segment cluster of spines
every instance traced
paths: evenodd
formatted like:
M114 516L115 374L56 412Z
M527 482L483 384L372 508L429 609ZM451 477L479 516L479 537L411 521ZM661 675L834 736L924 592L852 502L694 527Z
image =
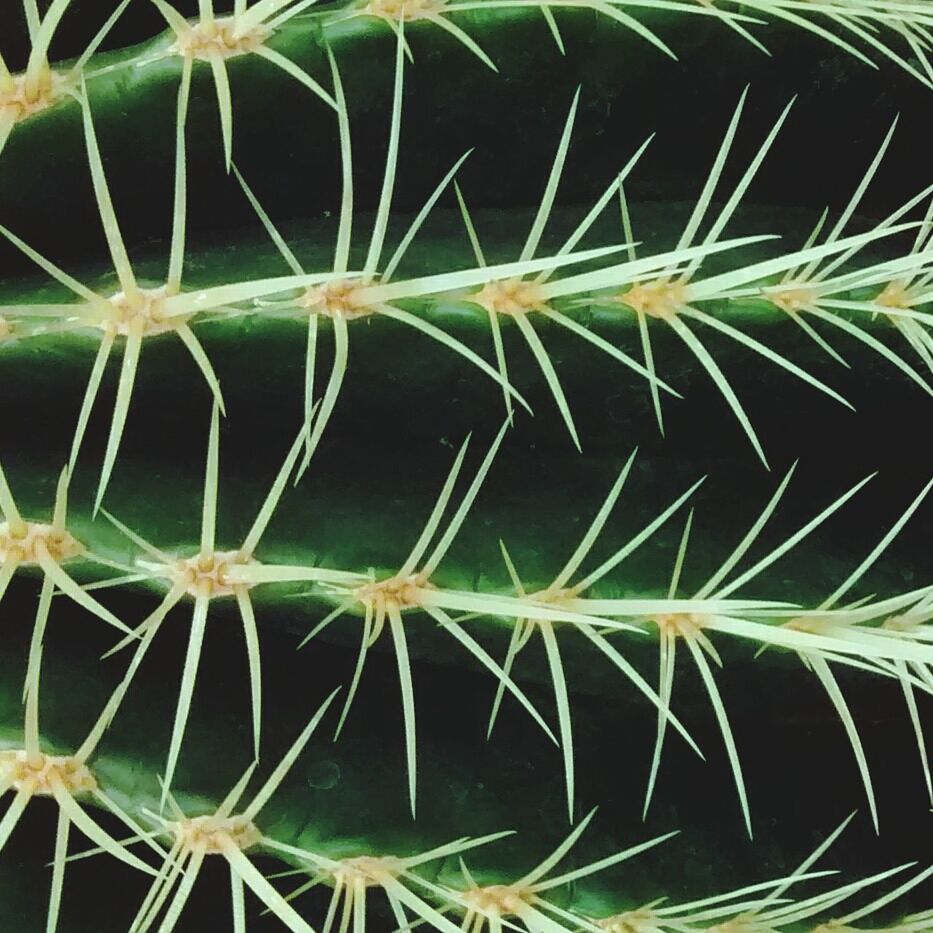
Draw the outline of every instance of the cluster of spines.
M519 923L531 933L565 933L582 929L615 933L692 933L702 931L785 931L808 923L811 931L866 929L852 926L894 903L933 874L933 865L917 869L913 861L803 897L786 897L790 887L835 873L831 871L810 871L852 820L853 813L788 876L676 905L656 901L619 912L594 914L585 902L565 904L549 899L548 894L642 854L677 834L667 833L575 868L554 874L596 814L593 809L540 864L518 879L475 878L464 860L465 853L510 835L509 830L475 838L465 837L410 855L364 853L336 858L308 848L283 843L263 833L256 821L312 736L334 698L336 690L323 703L248 803L242 803L256 768L254 761L215 809L192 816L169 794L169 814L141 808L141 819L152 828L145 829L100 788L84 757L47 755L37 746L31 761L21 753L0 752L4 783L16 787L17 797L0 824L0 845L6 841L32 795L52 796L60 809L54 858L48 929L56 929L67 862L106 853L153 877L151 884L130 926L131 933L170 933L177 925L208 856L222 856L229 866L232 920L235 933L245 930L247 887L292 933L315 933L315 929L290 903L312 887L327 883L333 890L320 933L341 929L366 930L367 904L376 888L385 898L401 930L419 922L446 933L498 931ZM311 876L285 896L254 866L250 853L275 854L296 866L273 877ZM91 796L120 818L133 835L116 841L85 813L76 800ZM836 906L899 875L899 884L842 915ZM929 913L917 913L883 929L888 933L918 933L928 929ZM98 846L67 857L68 836L72 824ZM141 844L157 856L154 868L129 850ZM421 869L436 862L446 867L456 857L458 868L426 873ZM812 918L829 915L835 918L818 924Z
M265 44L268 37L311 4L281 0L237 1L232 17L216 17L210 0L202 0L199 20L188 25L165 2L158 2L176 38L165 54L183 58L176 127L176 189L167 283L156 290L138 286L112 205L81 70L127 3L121 4L72 71L62 77L48 66L48 44L70 0L57 0L41 20L33 0L25 4L35 51L21 80L0 64L0 149L16 123L31 114L2 96L22 83L42 109L69 95L81 106L92 179L120 290L107 296L89 290L4 228L4 235L80 299L80 304L0 308L1 337L92 327L103 332L51 523L24 522L2 474L3 533L0 593L20 564L37 563L45 578L26 675L26 748L4 759L6 781L18 794L2 825L4 843L35 788L16 768L42 771L63 813L57 837L51 918L57 917L70 820L114 855L126 848L96 831L71 798L92 788L82 769L118 708L161 620L187 594L196 604L156 830L137 834L140 840L175 832L175 841L134 926L148 930L167 904L160 931L175 926L205 853L216 851L177 809L174 823L163 816L185 727L210 599L236 597L249 646L256 755L261 740L258 636L248 590L261 583L311 581L332 597L336 608L313 632L354 608L364 617L360 655L343 715L348 712L370 643L388 622L400 668L412 811L415 805L414 699L402 615L422 609L458 640L553 734L509 675L514 657L536 629L543 634L555 689L571 815L573 811L573 762L569 701L553 625L573 626L591 640L658 708L658 737L646 807L668 723L693 742L670 710L673 645L681 637L699 668L722 729L749 832L751 824L737 753L705 653L719 661L706 631L717 631L795 650L826 688L849 734L878 825L865 756L828 661L847 663L900 679L925 758L913 689L933 691L928 623L933 616L931 589L841 609L834 608L919 506L930 487L926 486L858 569L816 610L728 598L855 494L854 487L744 574L721 586L777 506L790 475L727 562L692 600L675 596L689 533L688 519L667 600L598 600L583 595L687 501L688 492L583 582L568 586L608 517L628 473L630 460L580 545L551 586L528 594L503 546L517 595L463 593L433 586L429 580L466 516L501 440L501 432L452 519L431 550L466 452L461 450L420 539L399 571L380 579L352 570L264 565L252 555L303 448L302 474L335 406L347 361L347 321L378 312L414 327L459 353L502 386L510 424L513 401L524 402L508 381L498 317L513 318L537 359L573 440L580 446L570 409L546 350L527 318L533 311L557 322L647 378L662 431L659 389L672 391L656 376L646 322L650 317L674 328L722 391L763 461L765 455L733 389L682 317L707 323L843 402L840 396L790 361L696 306L703 301L758 297L785 312L838 360L838 354L806 321L804 313L838 326L887 358L930 393L926 380L881 342L832 311L887 315L928 367L931 361L930 315L918 310L930 296L929 213L917 227L909 255L832 275L866 245L907 228L900 218L931 194L928 187L865 235L842 236L891 137L890 132L839 221L821 244L819 226L801 250L702 280L696 275L705 256L763 238L718 239L787 115L786 108L699 244L695 244L737 129L744 93L694 211L674 251L642 259L636 257L623 183L648 143L639 148L555 257L533 259L556 195L578 102L573 101L540 207L518 261L488 267L462 192L456 189L477 268L400 282L389 281L421 224L456 174L461 158L435 190L389 263L379 273L397 166L407 22L426 19L444 28L491 66L488 55L447 17L470 4L368 4L345 15L379 15L395 29L397 46L389 151L379 208L363 269L351 271L348 260L353 207L349 123L336 63L331 55L334 95ZM232 167L232 108L225 58L254 53L274 62L337 110L345 190L333 271L307 275L240 175L243 186L293 275L186 293L181 288L185 230L185 126L194 61L208 61L216 84L226 162ZM85 550L66 528L67 489L115 338L126 337L124 362L95 509L100 507L114 466L144 336L177 332L215 393L200 550L189 558L167 555L120 525L152 560L129 566ZM293 313L309 320L306 420L244 545L230 553L215 550L220 386L189 324L199 315ZM55 586L101 619L122 628L136 649L123 679L81 751L58 762L39 749L37 709L42 640ZM463 864L464 890L433 888L440 901L464 911L463 929L499 928L512 915L533 931L555 929L539 892L635 854L628 850L556 879L541 880L581 832L586 820L544 866L511 885L476 885ZM928 71L928 16L913 5L824 3L805 6L861 39L926 83L931 80L874 36L876 23L901 36ZM168 581L166 600L133 632L73 582L60 565L79 556L128 575L119 582ZM498 367L395 302L435 295L461 297L488 313ZM226 823L250 775L249 771L214 816L223 823L217 847L231 865L234 928L242 929L244 881L293 930L308 927L247 861L238 842L258 843L251 830L229 841ZM636 315L646 359L640 364L551 305L557 299L625 307ZM641 631L653 624L660 633L662 683L655 692L605 636L611 630ZM496 664L450 612L510 619L514 634L504 665ZM322 869L336 886L327 928L340 910L359 924L360 890L381 883L359 866ZM606 929L665 929L671 915L682 929L711 918L647 908L625 919L562 917ZM314 335L319 314L332 318L337 342L336 361L319 404L314 402ZM834 905L833 895L817 896L815 905L765 911L778 897L747 909L749 929L778 929ZM617 194L625 243L574 253L580 239ZM845 40L800 16L792 3L760 2L750 7L799 24L864 58ZM548 283L556 268L628 249L627 261ZM659 2L648 5L718 16L751 40L746 17L701 6ZM671 52L616 3L582 3L615 19ZM435 926L451 925L439 912L420 915L411 896L394 888L396 917L401 903ZM552 10L567 2L539 5L561 45ZM54 88L55 99L38 101L36 87ZM273 773L268 796L294 756ZM922 914L896 929L922 929ZM856 301L849 292L871 289L874 297ZM864 911L837 921L845 926L861 918ZM307 741L326 704L299 741Z
M564 44L554 11L590 10L615 22L676 60L676 51L627 9L716 18L767 55L767 46L753 30L778 20L817 36L870 67L879 67L872 57L891 62L925 86L933 88L933 18L921 0L865 2L858 0L753 0L739 4L731 0L720 6L710 0L698 3L687 0L537 0L534 4L546 21L559 50L564 53ZM268 44L276 32L312 8L318 0L235 0L232 14L215 13L213 0L199 0L197 20L186 21L167 0L153 0L175 39L159 57L181 56L186 72L195 60L207 62L213 71L222 121L226 159L229 167L232 148L232 121L226 59L243 55L261 56L304 85L333 107L336 101L316 80ZM16 125L55 105L72 93L95 53L132 0L120 1L70 69L60 71L50 66L49 48L72 0L54 0L42 16L37 0L22 0L32 50L25 72L14 75L0 56L0 152ZM430 24L450 34L485 65L497 71L497 65L454 17L474 11L508 11L528 6L520 0L364 0L341 11L322 14L329 23L365 16L379 18L399 33L406 22ZM107 69L90 70L92 75Z
M578 337L646 380L662 434L661 392L679 395L659 377L650 338L651 327L671 327L718 388L765 466L765 450L734 388L688 320L732 340L851 409L838 391L705 306L758 299L792 320L837 362L846 363L809 320L840 330L886 360L929 395L933 390L926 379L905 358L849 317L869 323L880 315L900 331L925 367L933 371L933 315L920 309L931 301L930 212L918 223L904 223L905 214L932 195L930 184L864 234L845 236L845 230L891 141L893 124L842 214L820 243L821 223L802 248L703 278L701 265L708 256L770 239L764 235L720 239L791 109L786 107L697 244L738 128L747 93L742 93L700 196L674 249L638 259L623 186L651 139L638 148L554 256L534 259L553 207L570 142L579 94L570 108L542 200L520 254L514 262L488 266L460 187L455 188L477 266L400 281L391 281L414 238L468 155L461 157L432 192L384 268L382 258L396 176L404 73L404 27L399 27L390 132L382 192L362 269L349 269L353 206L352 149L346 103L336 62L330 56L343 166L343 191L333 268L324 272L307 273L238 171L236 175L291 274L191 291L182 290L186 221L185 132L191 73L186 66L179 86L176 129L176 176L170 256L165 282L156 287L140 287L126 248L105 175L86 91L80 92L88 156L101 219L119 286L111 295L94 292L1 225L2 234L79 301L61 304L19 304L0 308L6 340L62 331L101 330L101 344L89 377L69 459L72 471L117 337L126 338L121 376L95 505L99 508L116 460L145 340L171 333L183 342L223 410L222 391L209 359L191 327L199 321L248 314L308 321L304 410L308 415L314 396L319 319L329 317L334 335L334 362L321 397L321 414L307 443L302 468L306 468L337 403L349 360L349 335L353 320L377 315L412 328L459 355L502 388L509 418L515 403L529 406L510 383L500 327L505 319L518 328L538 364L575 446L582 447L572 412L547 349L531 322L539 316ZM466 303L488 316L495 366L425 317L433 301ZM644 356L642 363L573 318L574 306L607 308L636 320ZM621 198L623 243L579 251L577 246L617 195ZM851 262L865 247L910 230L914 242L906 255L851 268ZM627 250L627 260L550 281L554 271L585 261L595 262ZM405 308L409 301L420 301L419 314Z
M402 690L411 804L414 812L416 767L414 697L403 615L414 610L426 612L513 693L553 739L548 727L510 675L515 656L533 631L542 632L553 677L567 781L568 813L573 814L573 750L569 699L554 625L582 632L658 709L658 738L645 805L649 801L666 725L671 724L699 751L670 709L674 644L681 638L688 647L706 685L726 743L749 832L752 825L739 760L724 706L703 653L720 662L708 633L727 634L794 651L820 679L847 730L864 782L873 819L878 820L867 762L850 715L832 673L829 662L849 664L900 680L910 704L914 688L930 692L933 651L927 643L933 610L933 590L927 588L885 600L835 608L922 503L933 481L920 492L869 554L820 606L806 611L782 602L731 599L733 591L749 582L833 514L869 480L858 483L740 575L725 583L775 510L791 478L788 473L752 528L713 576L691 599L677 597L678 579L684 563L690 522L688 518L666 599L589 599L585 593L685 505L697 483L585 578L570 586L616 503L634 460L630 458L574 553L549 586L528 594L503 545L503 553L516 584L517 596L446 589L432 584L430 579L470 509L505 432L504 426L447 525L443 525L467 447L461 449L422 533L404 564L395 572L379 578L355 570L260 563L252 557L301 450L308 426L300 430L247 537L239 548L217 552L214 539L218 497L219 454L218 411L214 408L207 461L201 545L191 556L166 554L108 515L144 554L132 565L91 554L104 568L123 567L136 582L166 581L166 599L118 646L136 645L127 671L98 723L91 751L117 710L167 612L186 595L194 600L194 613L163 785L163 805L167 800L189 713L209 606L212 599L235 597L242 614L250 662L256 755L259 748L260 707L259 641L248 590L261 584L315 582L337 605L308 636L352 609L363 615L360 655L337 732L353 700L368 649L387 621L393 638ZM40 600L26 681L27 717L37 701L42 645L54 580L62 579L64 592L88 602L91 598L67 577L57 561L46 558L44 598ZM662 681L654 691L606 635L619 630L644 634L652 627L659 629ZM501 668L450 613L490 616L513 623L513 639ZM3 483L3 499L9 514L2 543L6 562L15 543L18 516L10 489ZM63 541L63 525L65 486L61 484L56 518L49 524L22 523ZM923 736L915 705L909 706L923 756ZM62 563L82 553L77 543L58 558ZM38 549L48 555L48 547L39 540Z

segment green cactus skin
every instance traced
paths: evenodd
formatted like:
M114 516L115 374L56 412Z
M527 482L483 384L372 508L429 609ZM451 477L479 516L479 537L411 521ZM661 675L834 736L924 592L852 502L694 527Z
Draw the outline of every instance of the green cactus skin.
M0 918L16 930L248 928L322 933L408 930L648 933L930 931L928 833L918 818L933 801L924 723L933 686L927 496L933 484L917 442L933 364L930 214L925 165L883 183L899 129L880 90L863 112L865 145L837 155L829 215L805 186L756 186L793 124L795 73L760 100L742 84L763 62L756 17L771 22L779 55L819 53L852 95L875 57L905 105L931 89L929 7L923 2L695 4L484 4L471 8L426 3L321 9L293 0L234 0L231 17L198 0L196 21L155 0L171 31L131 49L98 51L133 3L119 4L78 63L51 70L48 45L71 2L24 2L32 53L24 76L0 68L0 229L9 257L0 287L0 617L6 633L0 665ZM646 112L670 116L661 65L682 47L681 83L723 42L710 80L717 102L686 117L689 158L673 173L667 154L637 183L652 143L643 116L606 121L637 75ZM112 892L106 919L74 913L73 874ZM611 121L604 155L572 166L577 144ZM26 905L9 879L35 877L49 900ZM540 183L516 155L520 147L549 160ZM489 187L467 171L490 157L502 167ZM53 204L61 224L35 224L43 203ZM50 169L44 191L17 182ZM780 411L809 411L790 432ZM153 183L134 206L125 186ZM837 377L868 410L854 413ZM438 112L460 124L431 131ZM218 197L212 220L192 219ZM842 877L820 870L837 857Z
M717 601L765 570L804 535L817 528L865 484L859 481L815 515L796 522L794 532L775 535L753 566L732 573L734 541L744 540L745 529L715 528L729 543L705 539L706 581L696 592L700 602L670 601L677 588L665 594L669 566L680 576L686 544L678 532L633 567L622 561L673 517L698 485L656 504L639 497L639 516L625 543L609 550L608 561L584 579L569 567L554 579L550 555L534 545L543 528L540 521L528 522L527 491L516 493L498 483L496 507L469 509L480 534L464 540L461 552L447 552L456 541L464 506L450 497L463 449L437 503L429 499L417 510L411 493L405 498L405 511L392 517L382 514L377 494L368 508L357 498L354 505L377 524L327 517L327 510L289 497L290 526L279 526L271 536L264 535L265 519L240 519L241 535L222 545L215 539L203 544L205 531L213 538L216 513L225 500L216 484L219 459L217 414L215 410L203 497L182 497L178 473L172 478L177 511L174 515L162 505L148 520L137 511L112 519L119 527L109 535L74 506L75 489L66 525L92 558L81 577L100 581L94 562L109 576L115 566L130 574L115 581L152 583L166 595L140 630L149 634L135 656L140 662L171 608L188 596L194 596L196 626L211 618L214 601L237 602L247 636L256 746L260 730L261 662L255 618L254 597L267 616L278 603L294 628L295 615L288 598L308 591L302 584L313 584L304 642L318 633L318 623L332 632L363 624L363 647L380 636L387 617L400 675L409 760L411 807L415 808L416 778L415 719L409 657L451 658L452 639L473 656L474 666L485 667L524 704L553 740L554 736L526 697L483 647L483 630L497 622L513 632L508 650L495 641L489 646L511 666L513 650L537 629L544 635L558 709L569 805L573 808L573 741L564 657L586 674L588 690L595 689L589 664L602 653L610 661L601 690L615 693L620 675L658 706L663 701L617 651L622 640L604 638L598 631L614 625L626 643L624 654L633 659L649 650L636 638L683 618L690 629L694 622L766 644L800 648L833 699L836 688L831 673L814 658L828 647L848 651L836 637L853 625L862 626L899 617L923 619L923 592L910 592L861 613L838 612L836 627L818 615L809 636L797 609L781 608L782 603L803 602L803 594L812 592L812 608L830 609L855 586L871 585L863 574L923 501L930 484L914 499L855 571L833 569L817 549L798 560L809 573L792 583L781 577L780 591L770 593L759 578L752 601ZM632 468L632 458L623 467L605 501L589 507L595 521L588 532L583 524L562 548L579 565L599 539L593 535L608 518ZM167 772L170 779L190 709L194 680L202 648L200 638L190 647L176 715L176 732ZM893 655L877 640L874 648L858 648L856 656L928 663L929 650L919 642ZM300 432L258 515L268 515L299 455L303 438ZM509 530L509 551L500 553L484 539L496 527ZM552 514L551 541L561 540L574 512ZM522 568L524 582L510 582L500 560L513 554ZM187 535L185 517L201 512L205 502L201 529L179 546L177 535ZM883 591L896 594L907 569L902 562L890 571ZM790 470L753 528L773 512L794 469ZM449 613L479 614L479 622L466 628L456 623ZM462 499L468 509L480 486L475 478ZM476 472L483 479L502 434ZM554 631L557 623L575 630L576 643ZM744 783L737 757L734 764L737 785L744 800ZM114 625L115 617L95 603L97 617ZM40 612L33 651L49 618ZM415 516L420 512L433 532L425 538ZM867 765L863 765L870 804L875 807ZM513 594L540 593L533 605ZM721 702L714 686L706 686L715 707ZM584 495L571 499L573 512L584 505ZM721 712L724 736L731 741L726 714ZM367 651L361 646L357 670L360 675ZM663 473L649 465L647 470L656 482ZM407 557L407 542L423 542ZM323 530L308 537L309 521ZM405 623L422 604L428 611ZM568 586L581 585L578 601ZM760 622L784 622L777 630ZM862 755L857 739L853 739L857 759ZM624 576L611 572L621 563ZM360 554L358 541L370 542ZM750 629L745 620L760 618ZM705 506L719 512L715 500ZM524 524L526 537L514 531ZM162 540L166 528L173 538ZM438 502L449 505L439 513Z
M580 137L604 139L565 180L560 200L571 204L594 198L632 145L632 128L659 133L649 174L636 181L638 200L695 198L693 146L686 155L681 140L713 146L744 85L751 84L761 110L748 116L757 136L792 95L799 95L794 116L782 132L786 153L809 153L843 138L853 151L868 152L898 112L905 127L918 126L925 118L930 87L857 38L853 41L882 71L800 26L761 12L762 25L749 27L769 49L769 56L732 30L715 9L685 0L668 12L634 5L625 12L651 29L679 56L677 60L591 6L553 10L564 40L562 54L539 8L518 5L471 10L449 17L484 47L500 69L497 74L433 22L410 21L408 36L420 77L406 100L405 133L420 141L416 172L438 178L468 147L478 149L464 173L472 182L471 206L524 207L538 198L550 161L551 136L577 86L581 86ZM267 206L276 219L307 217L309 209L337 209L340 169L336 122L326 102L269 62L246 55L229 59L235 125L249 126L234 154L247 177L268 182ZM118 169L112 179L119 199L133 199L133 240L163 232L164 211L171 200L176 94L182 70L179 56L152 61L172 44L170 32L130 49L96 54L86 72L87 86L103 142ZM3 222L45 253L64 244L70 256L97 254L97 244L88 237L98 214L85 182L80 113L68 99L15 124L7 141L0 195ZM382 79L394 56L392 31L377 17L346 18L345 10L311 8L278 28L267 45L290 58L327 89L332 83L322 41L330 42L341 70L358 140L359 205L375 207L379 194L391 82ZM218 170L220 128L210 68L202 62L194 68L188 157L193 205L190 228L223 231L245 219L247 208ZM757 184L761 199L777 204L816 207L845 204L851 184L831 161L810 157L803 172L766 172ZM867 196L875 212L916 192L907 179L923 176L922 153L905 141L895 140L896 157L906 171L882 176ZM53 43L79 56L105 17L75 10L65 17ZM114 28L139 19L136 33L128 25L123 35L147 40L162 18L153 6L133 2ZM416 211L424 196L408 170L399 177L397 205ZM515 115L508 132L483 137L483 114L497 112L505 102ZM921 6L903 11L907 29L923 30L927 13ZM882 25L879 35L901 52L907 43L895 31ZM294 195L309 177L323 180L308 200ZM4 48L11 71L24 64L28 47L17 56ZM277 121L270 98L289 114L309 117ZM827 113L821 94L833 87L834 113ZM724 50L713 68L706 51L711 45ZM49 210L57 215L53 226L41 220Z
M394 736L391 720L375 701L392 686L392 667L375 658L362 699L367 714L354 716L339 744L330 742L336 716L333 706L257 822L271 842L250 852L251 859L277 842L333 859L418 853L462 835L466 826L476 836L514 828L516 835L463 854L479 883L510 883L568 835L561 780L552 765L548 741L530 741L522 722L505 714L493 743L485 742L483 726L453 710L424 717L425 738L435 753L423 763L427 773L416 823L396 803L405 796L403 754ZM742 838L741 826L723 827L720 813L691 816L691 828L631 861L545 895L557 905L593 917L639 907L665 892L675 904L725 892L723 877L732 889L789 875L847 816L841 800L831 807L813 801L783 826L764 821L755 842ZM157 712L174 700L161 669L182 646L177 636L173 647L155 650L93 758L92 767L106 794L130 815L148 827L145 812L157 811L160 791L155 777L170 724ZM174 793L187 814L211 813L250 762L247 708L229 695L229 671L240 666L233 650L222 644L204 661L201 716L194 722ZM580 777L584 810L598 794L605 802L574 849L566 869L581 867L635 843L666 834L676 816L677 794L670 786L647 825L630 804L641 797L652 733L634 720L626 723L627 746L642 749L638 768L585 771ZM77 636L84 620L63 605L57 610L59 662L45 665L40 721L43 736L55 735L43 748L65 755L83 741L121 670L89 682L74 671L76 657L91 663L102 640ZM889 854L863 816L815 868L846 866L846 881L878 874L917 831L903 832L917 796L907 793L903 802L889 796L885 816L902 836ZM313 671L315 688L326 694L334 680L334 662L345 656L337 649L322 649L310 662L273 637L267 648L276 670L289 677L270 688L279 704L298 704L312 713L317 700L301 680ZM4 746L17 747L22 741L22 708L17 690L27 629L21 630L4 653ZM713 763L691 765L692 752L675 744L669 749L674 767L684 768L717 811L723 811L726 794L709 771ZM262 763L250 787L258 788L296 736L284 721L272 722L264 735ZM806 741L813 766L830 767L840 748L832 739L836 724L812 720L813 736ZM791 781L796 769L785 757L763 754L765 743L751 741L747 761ZM581 761L599 761L603 753L599 726L582 716L578 750ZM427 879L457 888L463 884L455 857L425 866ZM904 755L884 757L875 773L881 790L901 783ZM120 865L121 881L138 893L133 913L152 878ZM800 901L841 886L831 876L801 885ZM371 922L379 923L388 906L380 890L370 893ZM473 689L472 674L443 672L441 678L458 689ZM120 839L127 835L122 825L94 808L87 811ZM780 736L792 741L796 720L773 718ZM432 693L439 678L428 665L419 672ZM63 920L80 891L67 884ZM894 876L899 884L920 877L919 866ZM479 787L471 776L479 763L488 777ZM861 899L866 905L884 886L881 879ZM8 605L19 608L28 594L14 591ZM307 864L295 853L275 853L292 864ZM874 740L893 723L868 727ZM22 819L28 822L40 802L36 797ZM147 860L147 846L138 843L131 850ZM67 874L82 872L81 861L68 865ZM771 806L772 792L764 789L762 807ZM711 864L696 860L697 851L709 853ZM373 782L373 763L380 761L380 780ZM56 701L55 697L81 697L80 703ZM804 714L811 697L801 696L799 707ZM303 882L300 875L284 889L289 892ZM840 774L841 787L858 789ZM596 714L603 702L582 707ZM856 907L855 899L835 915ZM295 906L314 907L306 898Z

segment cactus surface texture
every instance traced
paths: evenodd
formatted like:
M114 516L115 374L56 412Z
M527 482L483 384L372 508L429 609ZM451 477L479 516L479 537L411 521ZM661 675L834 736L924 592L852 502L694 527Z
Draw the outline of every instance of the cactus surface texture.
M933 0L2 0L0 33L0 933L198 933L290 930L299 933L933 933L933 470L926 421L933 410Z

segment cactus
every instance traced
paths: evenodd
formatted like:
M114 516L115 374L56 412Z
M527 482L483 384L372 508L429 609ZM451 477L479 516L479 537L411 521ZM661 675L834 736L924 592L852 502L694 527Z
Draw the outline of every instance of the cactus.
M933 376L933 191L919 144L933 84L933 12L925 0L480 0L374 0L326 5L307 0L122 0L97 11L78 0L22 0L0 14L0 618L0 918L15 931L262 929L320 933L410 930L647 933L931 930L929 818L933 794L925 728L933 685L933 591L928 580L929 476L922 425ZM819 124L841 118L853 136L819 145Z

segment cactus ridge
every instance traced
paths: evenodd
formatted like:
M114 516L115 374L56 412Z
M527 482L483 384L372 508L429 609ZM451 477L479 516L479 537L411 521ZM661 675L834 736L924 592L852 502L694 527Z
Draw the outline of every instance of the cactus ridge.
M434 26L494 73L500 67L466 27L505 28L511 18L541 14L561 54L566 50L556 14L593 13L677 59L654 25L713 18L765 54L763 24L786 23L872 68L885 61L926 87L933 87L933 14L918 0L755 0L724 7L709 0L373 0L315 12L313 0L235 0L228 14L201 0L191 21L165 0L153 0L170 33L111 61L98 53L131 4L118 2L74 64L54 67L48 53L71 0L23 1L30 46L25 72L14 75L0 57L0 158L14 130L77 106L94 199L112 267L81 280L1 224L1 236L49 277L42 285L11 283L18 301L0 306L0 362L12 365L39 347L80 344L93 357L65 463L44 516L24 507L0 465L0 602L11 607L20 570L41 578L24 671L22 722L6 723L0 753L0 794L13 798L0 821L1 852L36 798L51 798L57 809L46 931L60 925L67 863L103 854L151 877L129 931L176 930L213 854L227 862L233 930L246 933L247 888L280 924L297 933L363 933L388 905L389 928L402 932L420 924L449 933L606 931L610 933L776 933L862 930L933 875L933 866L910 862L798 896L798 886L834 873L811 870L850 824L851 814L792 871L774 879L676 903L634 903L619 889L609 898L595 877L669 840L679 829L592 858L577 847L597 810L578 820L578 757L568 657L603 658L654 710L656 728L641 817L648 818L669 725L702 760L693 718L672 710L678 643L683 643L714 716L749 839L753 822L743 762L721 687L722 646L751 641L758 651L794 656L816 680L846 735L876 835L881 824L872 773L840 671L898 683L932 805L933 787L917 693L933 693L933 586L926 582L870 594L872 573L933 488L926 481L850 572L821 576L819 602L797 598L793 583L765 571L796 550L874 478L859 479L755 558L797 468L792 463L754 521L692 595L682 596L700 478L655 510L637 532L585 575L637 460L632 447L593 517L567 523L570 557L543 587L510 544L514 530L479 500L501 450L533 409L505 346L527 347L576 453L588 444L561 381L565 344L584 342L644 383L660 433L665 434L661 396L683 394L660 376L658 345L669 330L692 367L712 382L762 465L771 470L758 429L701 333L725 339L853 411L851 402L810 370L811 358L850 366L823 331L840 330L872 366L881 360L925 394L933 394L933 312L933 184L857 233L856 213L895 136L895 118L828 233L826 210L799 247L771 231L725 236L793 109L791 98L728 186L750 88L743 89L684 225L665 249L638 241L626 189L654 138L642 136L581 220L547 252L582 95L579 87L570 102L544 188L513 259L489 263L460 173L472 150L463 153L437 183L385 262L401 171L406 71L417 68L410 37ZM508 829L462 836L408 853L334 839L321 844L268 814L274 796L288 812L303 778L290 775L343 688L331 690L252 797L247 792L268 742L270 716L261 644L276 635L257 610L260 598L299 621L303 646L346 630L360 637L333 739L343 731L377 642L393 655L401 702L405 787L411 819L421 816L418 777L430 760L416 728L414 629L428 626L467 651L471 665L496 681L485 733L491 739L507 690L559 752L569 834L524 874L485 852L513 835ZM374 319L386 319L440 355L450 351L501 393L492 439L470 479L463 476L472 437L463 440L403 560L376 565L332 561L309 533L283 542L267 532L315 461L351 371L350 332L364 334ZM234 158L234 98L229 71L256 59L301 84L336 117L342 187L330 268L317 272L288 242ZM249 528L231 548L221 544L221 420L227 413L223 387L197 328L283 319L304 323L302 416ZM212 399L197 540L164 543L158 527L108 509L145 345L179 339ZM92 111L95 83L176 70L173 195L164 279L146 280L118 218ZM207 67L215 90L223 161L271 242L260 265L283 262L289 274L188 277L188 133L198 72ZM189 797L183 752L202 742L192 711L215 601L235 603L246 647L250 763L223 794ZM372 228L358 264L353 236L360 223L345 75L328 39L361 18L391 29L394 42L386 155ZM130 657L80 745L53 743L40 728L40 682L54 616L102 620L122 635L104 655ZM159 650L155 637L188 599L192 604L185 656L176 675L159 675L174 711L166 750L142 752L125 775L99 749L116 720L134 715L143 662ZM111 359L122 341L118 382L93 501L74 507L72 487ZM660 584L634 586L617 568L685 513L673 561ZM454 198L463 242L455 260L439 251L417 275L414 245L443 200ZM470 565L454 548L469 521L498 537L501 584ZM553 728L516 662L539 635L556 722ZM276 47L297 36L324 53L332 90ZM107 605L138 589L160 592L158 604L135 625ZM292 902L322 884L332 889L320 924L312 925ZM933 930L932 912L923 909L882 928L890 933ZM628 658L657 637L657 685ZM321 318L334 346L329 375L317 391ZM458 334L452 308L492 347L489 359ZM785 331L808 338L803 356L779 349ZM286 895L271 881L292 875L311 876ZM289 867L273 878L253 856L270 856ZM73 828L96 847L69 855ZM589 246L616 209L608 245ZM611 321L611 340L589 326L595 313ZM773 346L753 336L767 318ZM636 336L641 360L618 344ZM745 597L752 582L769 596ZM111 819L132 835L118 840Z
M94 327L102 332L72 444L69 465L74 468L116 338L125 340L121 374L96 502L99 509L114 467L129 409L144 339L175 333L182 340L223 411L222 391L209 359L191 326L200 320L245 314L308 317L304 411L308 414L313 400L319 316L329 317L334 330L335 360L321 399L321 414L307 443L301 468L304 472L337 403L348 364L350 322L377 314L411 327L457 353L501 385L510 418L514 399L529 407L509 381L499 317L509 317L534 355L575 446L581 447L571 410L550 357L529 319L539 314L647 379L659 427L664 432L660 393L679 394L657 376L648 320L671 328L717 386L764 465L769 465L757 433L726 375L684 317L708 326L850 408L845 398L805 369L728 321L728 314L709 314L703 305L757 299L784 313L838 363L844 360L806 320L810 316L839 329L885 359L928 394L933 388L900 354L838 311L868 322L880 314L903 334L912 350L931 369L930 313L916 309L929 303L929 224L920 223L908 254L831 275L869 244L912 228L898 221L931 193L928 186L870 230L853 236L841 236L881 161L894 131L893 124L847 206L823 243L815 246L822 222L802 249L699 279L697 275L705 258L767 239L765 235L719 240L789 112L785 109L699 244L694 245L733 141L746 97L744 91L699 199L674 249L637 259L622 183L647 144L640 148L553 257L533 259L552 208L569 144L577 98L571 107L545 192L518 260L488 267L462 195L457 191L475 253L475 267L389 282L419 229L465 158L460 159L428 198L381 275L377 273L390 214L400 127L404 46L399 39L388 155L379 207L362 272L348 271L353 198L349 127L343 95L339 93L344 189L333 271L307 274L238 172L238 179L293 275L224 284L192 292L182 290L186 192L183 106L189 95L187 84L180 88L173 229L167 280L157 287L139 287L113 207L87 101L82 104L89 162L100 216L120 288L110 295L91 290L0 225L0 233L81 301L78 305L24 303L0 308L7 340ZM431 300L464 303L486 312L496 358L496 367L430 321ZM635 312L645 365L579 323L569 311L583 305ZM616 193L622 197L625 243L573 252ZM628 249L627 261L548 282L556 268ZM419 315L403 307L408 300L419 300ZM275 295L300 288L300 295L278 299ZM569 303L566 311L553 306L554 301Z

